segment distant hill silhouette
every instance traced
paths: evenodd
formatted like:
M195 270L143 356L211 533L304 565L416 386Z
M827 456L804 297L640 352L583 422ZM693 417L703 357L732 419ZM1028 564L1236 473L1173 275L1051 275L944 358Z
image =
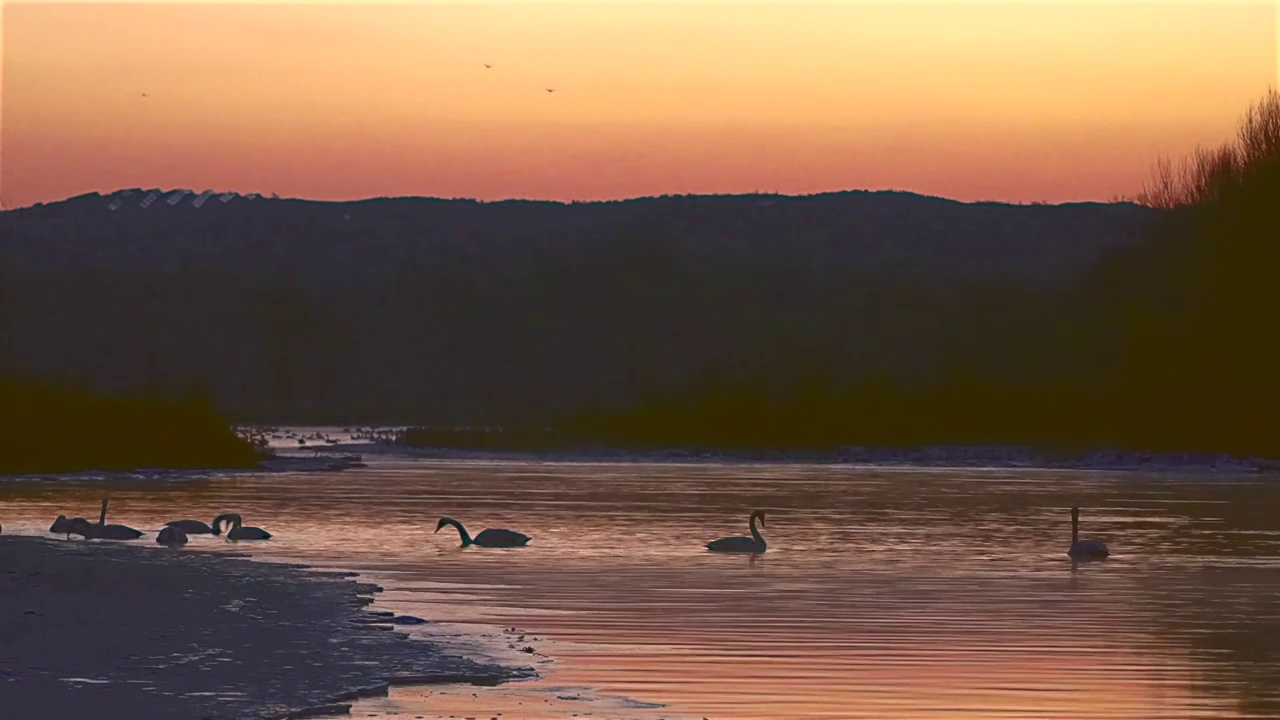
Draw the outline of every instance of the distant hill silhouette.
M1087 369L1116 351L1103 332L1084 332L1094 323L1074 290L1102 256L1135 246L1165 213L1132 204L1015 205L959 202L899 192L846 192L807 196L676 196L601 203L493 202L407 198L338 203L157 192L144 209L146 190L70 200L0 213L0 368L99 391L202 391L236 420L453 424L552 423L661 398L692 396L719 382L785 398L829 383L849 388L875 380L927 388L966 371L1032 384Z
M798 364L790 392L779 392L778 376L765 373L738 379L722 375L677 392L653 393L638 404L587 411L568 424L574 435L610 445L724 448L821 448L839 445L1025 444L1063 450L1099 448L1280 457L1280 336L1273 330L1280 304L1280 95L1274 88L1243 116L1235 137L1216 148L1199 150L1180 163L1162 162L1140 197L1147 205L1165 208L1138 244L1111 248L1073 282L1046 295L1007 284L979 296L953 288L944 292L947 303L914 308L919 317L949 317L960 342L933 348L933 367L942 369L941 377L912 381L889 369L851 380L845 364ZM908 350L897 357L905 363L920 360ZM930 346L916 341L917 354ZM1021 317L1021 326L1002 321Z

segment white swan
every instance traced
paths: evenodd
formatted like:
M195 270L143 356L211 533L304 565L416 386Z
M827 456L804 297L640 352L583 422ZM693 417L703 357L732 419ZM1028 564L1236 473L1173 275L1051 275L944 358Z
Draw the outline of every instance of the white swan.
M756 527L756 520L759 519L762 526L765 525L765 513L761 510L756 510L751 515L749 520L752 537L728 537L716 540L706 544L707 550L715 552L751 553L764 553L768 546Z
M258 527L242 527L242 520L240 515L232 513L220 515L214 519L212 530L215 535L221 535L221 526L224 521L231 525L226 534L227 539L234 540L266 540L272 537L270 533Z
M187 535L181 528L170 525L161 530L156 539L156 543L170 546L183 545L189 541Z
M473 539L467 532L460 522L448 517L440 519L435 532L448 525L452 525L458 530L463 548L472 544L482 547L519 547L524 546L530 541L530 537L521 533L505 529L486 529L481 532Z
M1072 544L1067 554L1074 559L1101 559L1109 556L1109 551L1106 545L1101 541L1092 539L1079 540L1079 507L1072 507Z

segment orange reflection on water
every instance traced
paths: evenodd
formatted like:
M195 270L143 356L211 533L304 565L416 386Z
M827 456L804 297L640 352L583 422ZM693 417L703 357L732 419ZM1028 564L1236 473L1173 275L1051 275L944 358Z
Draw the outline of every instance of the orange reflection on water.
M250 546L195 536L190 548L251 551L262 559L286 559L361 571L386 589L378 605L439 621L415 630L457 647L537 668L541 681L447 695L439 688L405 689L358 706L401 719L504 712L504 717L540 717L524 706L613 718L866 719L1053 718L1128 720L1269 717L1280 711L1280 520L1259 510L1280 502L1280 487L1254 478L1182 477L1044 471L896 470L804 465L493 463L396 460L365 455L372 467L342 473L251 475L191 484L111 486L113 520L152 530L167 520L233 510L275 534L271 542ZM55 514L93 510L106 485L104 483L0 484L5 532L43 533ZM456 516L472 530L505 526L534 536L529 547L512 551L457 548L457 536L432 532L440 515ZM717 556L701 550L706 539L744 532L748 510L767 508L769 552L757 558ZM1083 502L1085 534L1106 539L1115 554L1111 562L1073 567L1066 557L1071 503Z

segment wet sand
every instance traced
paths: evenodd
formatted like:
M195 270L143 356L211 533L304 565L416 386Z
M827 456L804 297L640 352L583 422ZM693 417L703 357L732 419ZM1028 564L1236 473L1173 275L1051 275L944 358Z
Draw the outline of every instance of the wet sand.
M465 683L487 685L534 676L532 670L501 668L450 655L430 643L395 631L394 619L365 610L378 587L353 581L347 574L309 572L301 566L256 562L224 554L100 542L68 541L0 535L0 703L5 716L30 720L60 720L88 713L100 720L152 717L204 720L307 717L322 711L345 712L350 699L386 693L389 684Z

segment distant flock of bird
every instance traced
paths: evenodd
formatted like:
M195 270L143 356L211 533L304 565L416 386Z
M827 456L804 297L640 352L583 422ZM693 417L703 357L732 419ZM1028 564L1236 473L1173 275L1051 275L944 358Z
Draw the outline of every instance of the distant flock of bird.
M156 542L163 545L174 546L186 544L190 534L222 535L225 522L227 540L268 540L273 536L262 528L243 526L240 514L225 513L216 516L211 524L191 519L170 521L157 535ZM124 525L106 523L108 499L103 498L99 522L92 524L82 517L70 518L59 514L48 531L54 534L79 535L86 539L133 540L143 536L142 532ZM435 532L451 525L459 532L462 547L473 546L495 548L523 547L531 541L530 536L503 528L487 528L472 538L461 522L445 516L439 520ZM713 552L758 554L767 551L767 544L755 524L765 525L765 511L756 509L749 517L750 537L741 536L721 538L705 544L706 549ZM1079 507L1071 507L1072 542L1067 554L1075 560L1103 559L1109 556L1109 548L1100 540L1079 538Z

